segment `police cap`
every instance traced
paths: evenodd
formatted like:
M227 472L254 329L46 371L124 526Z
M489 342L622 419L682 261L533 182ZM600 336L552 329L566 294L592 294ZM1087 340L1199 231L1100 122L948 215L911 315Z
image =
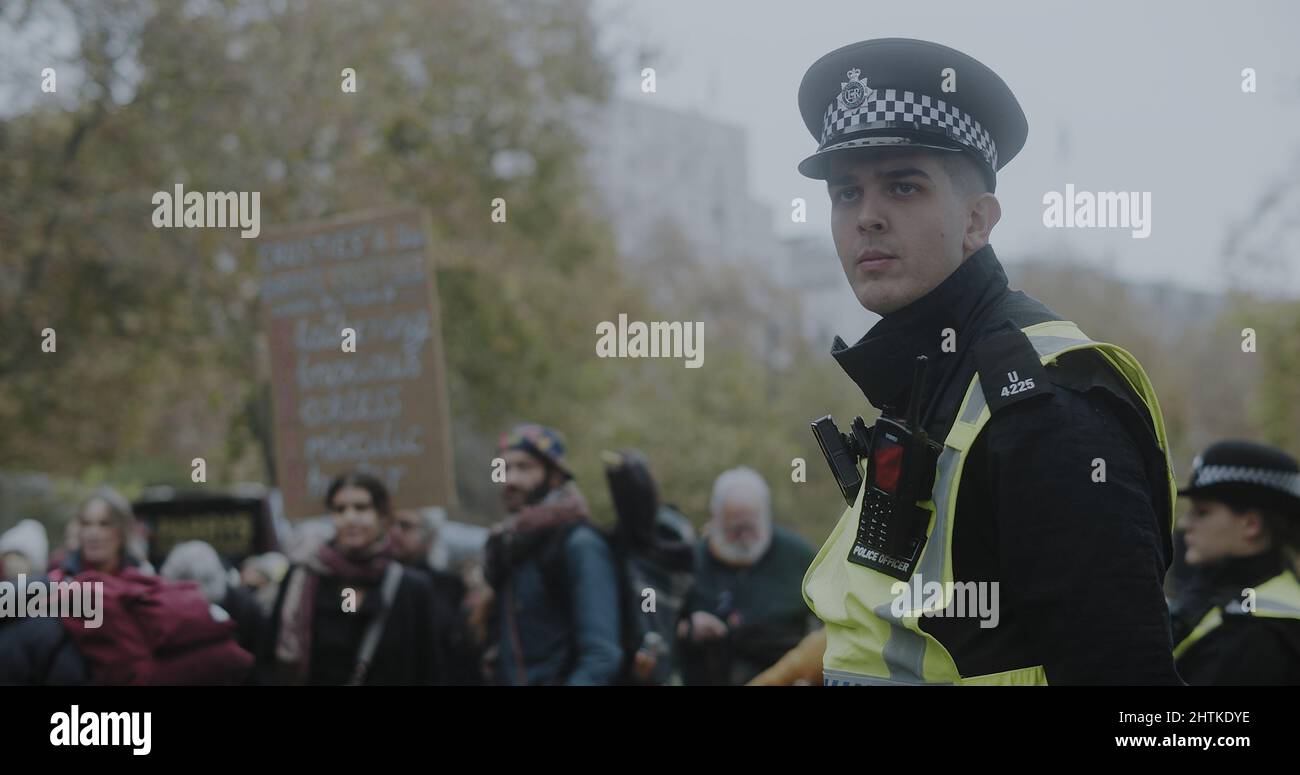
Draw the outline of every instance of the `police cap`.
M884 146L910 146L964 152L976 161L992 190L996 173L1023 148L1028 130L1026 118L1013 93L999 76L974 58L948 47L927 41L898 38L867 40L845 46L821 57L805 73L798 93L799 108L807 128L818 143L817 152L800 162L798 170L814 180L828 178L829 160L834 154Z
M1277 448L1249 441L1222 441L1212 445L1194 459L1190 485L1178 491L1181 496L1210 499L1221 498L1244 505L1271 508L1289 516L1300 517L1300 466L1294 458Z

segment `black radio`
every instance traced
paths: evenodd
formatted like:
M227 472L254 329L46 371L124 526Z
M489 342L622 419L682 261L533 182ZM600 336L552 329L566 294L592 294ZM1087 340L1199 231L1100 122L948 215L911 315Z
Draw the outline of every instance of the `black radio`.
M905 580L911 576L925 543L930 512L916 504L930 499L936 463L942 446L931 441L919 423L921 396L927 359L921 355L916 361L906 420L895 416L892 407L886 406L872 428L868 430L861 417L855 417L848 435L840 433L829 414L812 423L815 437L848 504L854 505L859 489L864 489L856 539L850 551L848 561L876 569L893 577ZM865 489L856 463L867 459Z

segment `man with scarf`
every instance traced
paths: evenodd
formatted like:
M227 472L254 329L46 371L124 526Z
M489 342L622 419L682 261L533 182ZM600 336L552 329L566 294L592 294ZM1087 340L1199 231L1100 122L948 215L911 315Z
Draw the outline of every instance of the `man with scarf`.
M483 611L491 625L486 667L493 682L505 685L605 685L617 680L622 664L618 575L609 542L588 522L589 510L564 459L565 442L557 430L526 422L503 436L499 446L506 470L503 501L510 516L493 528L485 552L485 576L493 591Z

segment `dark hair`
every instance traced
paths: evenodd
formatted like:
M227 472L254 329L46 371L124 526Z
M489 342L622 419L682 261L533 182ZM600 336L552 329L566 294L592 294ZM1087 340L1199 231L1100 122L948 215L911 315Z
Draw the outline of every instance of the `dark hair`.
M1260 516L1262 523L1271 535L1275 547L1288 547L1292 549L1300 549L1300 521L1283 497L1274 498L1269 494L1261 494L1243 488L1235 489L1225 487L1211 494L1207 493L1204 497L1223 503L1230 511L1239 516L1254 509Z
M367 491L378 514L385 519L393 517L390 495L384 483L378 478L365 472L354 471L339 475L331 483L326 493L324 501L327 511L333 511L332 499L337 492L346 487L358 487Z
M953 181L955 186L960 193L967 194L977 190L982 193L992 193L995 188L995 181L990 173L985 169L984 165L978 162L965 151L956 153L939 151L938 155L940 164Z
M512 449L524 452L530 457L542 465L544 470L543 479L543 483L549 483L554 474L559 473L564 480L568 480L573 477L555 464L552 459L533 448L522 446L508 448L506 451Z

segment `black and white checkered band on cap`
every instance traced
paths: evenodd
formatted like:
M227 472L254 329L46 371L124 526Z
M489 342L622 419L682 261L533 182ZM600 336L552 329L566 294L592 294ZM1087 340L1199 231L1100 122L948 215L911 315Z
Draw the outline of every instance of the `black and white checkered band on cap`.
M1194 468L1192 487L1197 489L1218 484L1250 484L1265 487L1289 494L1300 498L1300 472L1293 472L1270 469L1241 466L1213 465L1203 465Z
M852 134L869 130L886 129L903 129L939 135L977 152L992 169L997 169L997 150L992 137L974 118L952 105L927 95L893 89L875 89L870 98L857 107L843 108L838 99L830 104L825 115L820 145L821 151L850 140Z

